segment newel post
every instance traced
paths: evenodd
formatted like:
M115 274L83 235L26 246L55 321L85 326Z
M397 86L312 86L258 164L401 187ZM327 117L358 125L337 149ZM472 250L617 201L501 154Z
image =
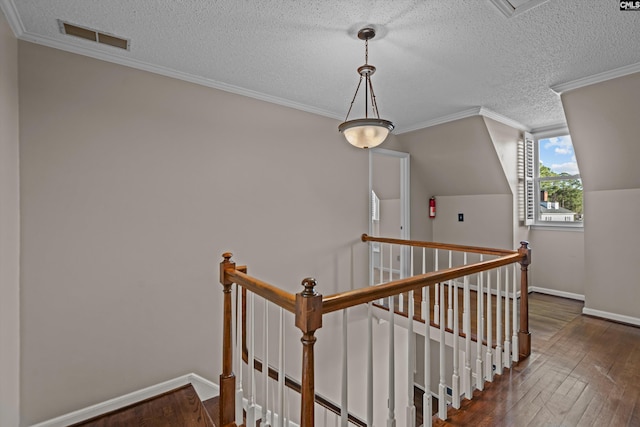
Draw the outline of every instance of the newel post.
M531 262L531 250L528 246L528 241L521 241L521 247L517 250L523 257L522 261L520 261L521 267L521 278L520 295L521 299L520 304L520 326L518 334L519 350L520 359L527 358L531 353L531 335L528 326L529 317L528 290L528 267Z
M223 286L223 340L222 373L220 376L220 393L219 418L221 426L235 426L235 375L232 369L233 360L232 325L232 296L231 291L233 282L227 276L227 271L234 271L236 267L235 262L231 261L232 254L228 252L222 255L224 259L220 264L220 282Z
M302 361L301 415L300 420L301 427L313 427L314 423L314 401L315 397L314 376L314 344L316 340L314 334L316 330L322 327L322 296L315 291L316 280L312 278L306 278L301 282L305 289L300 293L296 294L296 298L295 319L296 325L303 333L301 340L303 346Z

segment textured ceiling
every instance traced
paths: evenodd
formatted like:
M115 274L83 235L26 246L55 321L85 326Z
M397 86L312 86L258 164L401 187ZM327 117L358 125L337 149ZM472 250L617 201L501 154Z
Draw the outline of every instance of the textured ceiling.
M491 0L296 1L281 0L0 0L0 4L18 38L211 86L343 120L358 81L357 67L364 63L364 43L356 37L357 30L367 25L375 26L379 34L371 41L369 62L377 67L373 80L381 116L394 122L398 133L481 112L523 129L539 129L564 123L564 115L557 91L640 70L640 11L619 11L619 0L549 0L508 18ZM102 45L60 33L58 19L131 40L129 51ZM356 105L350 118L362 117L363 107Z

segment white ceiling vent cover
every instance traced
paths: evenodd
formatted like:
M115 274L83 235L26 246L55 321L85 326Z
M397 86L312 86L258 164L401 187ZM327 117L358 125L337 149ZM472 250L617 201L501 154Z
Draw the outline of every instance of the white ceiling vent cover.
M512 17L535 7L548 1L549 0L491 0L492 3L508 18Z
M58 25L61 33L67 35L78 37L91 41L111 46L125 50L130 50L130 40L89 28L76 25L58 19Z

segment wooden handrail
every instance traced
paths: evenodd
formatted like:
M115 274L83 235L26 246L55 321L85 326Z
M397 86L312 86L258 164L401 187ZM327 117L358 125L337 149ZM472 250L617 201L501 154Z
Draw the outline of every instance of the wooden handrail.
M323 314L363 304L391 296L415 290L432 285L457 278L521 261L523 257L520 253L512 251L507 255L494 259L458 267L454 267L434 272L431 272L374 286L343 292L323 297Z
M264 298L274 304L290 312L295 314L296 296L272 285L248 275L237 267L237 269L226 271L226 278L232 282L237 284L246 289Z
M517 253L517 251L492 248L440 243L436 242L430 242L378 237L370 236L365 233L361 237L362 242L377 242L401 245L427 248L448 250L464 252L477 253L502 256Z
M221 386L220 399L220 419L222 427L235 427L233 412L235 405L235 376L232 371L231 320L231 285L235 283L295 315L295 324L303 333L301 341L303 345L302 382L299 386L301 397L301 427L313 427L314 413L313 403L316 398L314 386L314 357L315 331L322 327L322 316L328 313L367 303L395 295L413 291L447 281L518 262L521 266L521 319L519 332L519 352L521 357L527 357L530 353L531 336L528 330L528 309L527 305L528 279L528 269L531 259L531 253L527 242L522 242L518 251L513 251L481 247L374 237L363 234L361 238L363 242L376 242L493 255L499 257L494 259L428 273L374 286L344 292L324 297L315 291L316 281L310 277L303 280L304 291L294 295L246 274L246 267L237 267L231 259L231 253L222 254L224 259L220 266L220 282L224 288L223 372L220 377ZM269 377L274 374L269 367Z

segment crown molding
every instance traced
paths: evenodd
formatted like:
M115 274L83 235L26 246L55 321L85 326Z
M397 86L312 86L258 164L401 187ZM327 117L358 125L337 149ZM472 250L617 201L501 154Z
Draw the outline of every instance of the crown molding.
M590 76L567 82L551 86L551 89L559 95L561 95L565 92L613 79L640 72L640 63L636 63L625 66Z
M335 119L341 119L335 113L296 102L213 80L136 60L130 58L122 57L123 52L118 48L119 55L112 54L110 50L115 48L105 45L103 50L93 47L67 44L52 38L36 35L25 30L18 38L22 40L72 53L108 62L173 78L243 96L314 114Z
M556 136L563 133L569 133L568 127L566 123L559 123L550 125L533 129L529 132L537 138L544 138L552 136Z
M515 8L508 0L490 0L498 10L504 14L508 19L533 8L548 1L549 0L529 0L525 3Z
M25 31L25 27L20 18L16 8L14 2L10 0L0 0L0 8L4 14L16 38L20 38Z
M422 122L410 127L402 128L401 132L397 132L396 134L402 134L450 122L462 119L476 116L480 116L492 119L496 121L519 130L525 131L529 131L530 129L518 122L484 107L474 107L454 113L424 122Z

